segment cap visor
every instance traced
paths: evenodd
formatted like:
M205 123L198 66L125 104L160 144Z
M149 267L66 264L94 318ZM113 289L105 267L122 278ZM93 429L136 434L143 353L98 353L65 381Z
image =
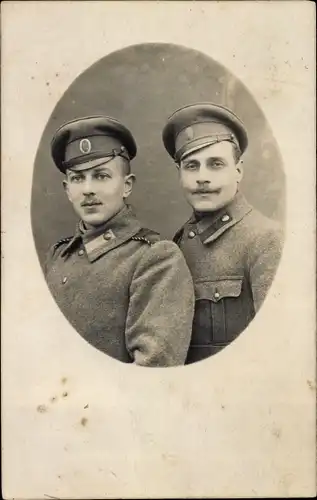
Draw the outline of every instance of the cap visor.
M218 141L214 139L206 141L206 140L200 142L188 149L181 155L180 160L182 160L190 154L197 151L214 144Z
M88 170L105 164L111 161L114 157L113 155L105 157L104 157L88 161L83 163L77 164L66 170L79 171Z

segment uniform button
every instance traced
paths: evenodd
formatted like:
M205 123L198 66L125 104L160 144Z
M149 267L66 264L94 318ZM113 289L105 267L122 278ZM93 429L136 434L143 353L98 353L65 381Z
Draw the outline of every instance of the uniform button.
M230 219L229 215L225 214L224 216L223 214L222 221L225 222L226 222L230 220Z
M105 233L103 236L103 238L107 241L111 240L112 238L111 234L109 233Z
M84 250L82 248L80 251L79 249L78 255L81 256L84 254Z
M62 284L65 284L67 281L67 277L63 277L62 282Z
M190 238L194 238L196 234L194 231L190 231L188 234L189 239Z
M214 295L214 296L217 300L220 296L219 292L215 292Z

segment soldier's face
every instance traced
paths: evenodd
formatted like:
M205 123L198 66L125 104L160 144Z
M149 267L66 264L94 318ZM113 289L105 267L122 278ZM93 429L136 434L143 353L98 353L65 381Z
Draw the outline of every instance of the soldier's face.
M233 200L237 191L238 185L242 177L241 165L236 164L232 142L224 141L206 147L190 154L181 161L179 170L180 182L187 200L196 212L212 212L221 209Z
M87 227L95 227L104 223L120 211L124 204L124 200L128 197L132 190L134 178L132 174L126 175L122 157L116 157L106 163L87 170L68 170L63 184L69 199L76 213L84 222Z

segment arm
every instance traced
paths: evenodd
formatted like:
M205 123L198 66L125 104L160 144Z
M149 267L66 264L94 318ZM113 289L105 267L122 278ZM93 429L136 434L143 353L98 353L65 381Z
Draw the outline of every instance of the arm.
M191 336L192 323L194 308L194 294L192 280L183 256L178 248L172 241L159 241L146 249L135 271L130 288L130 300L126 325L126 345L136 364L144 366L172 366L184 364L186 358Z
M249 275L253 298L255 310L256 313L262 304L267 294L272 283L281 257L283 241L282 231L274 228L261 235L255 242L251 252L252 257L250 263Z

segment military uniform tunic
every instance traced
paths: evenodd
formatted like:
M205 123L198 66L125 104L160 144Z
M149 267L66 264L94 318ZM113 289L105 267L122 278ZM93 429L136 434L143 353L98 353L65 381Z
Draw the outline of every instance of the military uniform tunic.
M260 307L272 283L281 254L283 236L278 223L269 219L251 207L242 195L238 193L232 203L217 213L198 220L194 215L176 235L174 239L181 248L193 277L196 300L192 339L186 363L198 361L216 353L233 341L248 325Z
M170 366L184 364L189 346L194 307L194 297L192 280L184 258L175 243L168 241L161 241L158 235L148 230L143 230L129 207L125 207L98 232L83 234L78 230L73 238L68 238L57 243L51 250L46 267L46 278L50 289L60 309L80 335L96 348L121 361L146 366Z

